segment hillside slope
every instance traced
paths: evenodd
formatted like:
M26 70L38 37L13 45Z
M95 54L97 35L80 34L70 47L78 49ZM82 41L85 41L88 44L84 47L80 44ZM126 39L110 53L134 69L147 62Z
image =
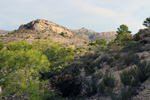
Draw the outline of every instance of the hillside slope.
M26 40L30 43L34 41L36 41L40 39L44 39L49 38L53 39L55 42L59 42L64 45L74 47L72 48L79 47L86 47L89 40L88 37L84 37L81 35L74 33L68 29L64 27L49 21L42 19L36 19L38 20L34 20L26 24L21 25L18 30L15 31L10 34L6 35L5 36L0 38L1 39L6 43L10 42L10 41L14 42L22 40L26 39L24 40Z

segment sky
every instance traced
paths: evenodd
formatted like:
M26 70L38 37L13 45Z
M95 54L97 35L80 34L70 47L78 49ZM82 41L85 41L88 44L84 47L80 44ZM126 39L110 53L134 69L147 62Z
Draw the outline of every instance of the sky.
M138 30L144 28L142 24L144 20L148 17L150 17L150 0L0 0L0 30L14 30L18 29L21 24L25 24L33 20L39 19L43 19L51 21L57 24L61 25L70 29L79 29L83 27L99 32L117 31L117 28L122 24L124 24L128 26L130 31L134 34L138 32Z

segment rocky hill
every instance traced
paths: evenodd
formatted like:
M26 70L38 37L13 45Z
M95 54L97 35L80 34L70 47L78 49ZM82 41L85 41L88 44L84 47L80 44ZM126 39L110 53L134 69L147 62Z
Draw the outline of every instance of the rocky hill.
M6 35L5 36L0 38L1 39L6 43L10 42L10 41L14 42L22 40L26 39L24 40L26 40L30 43L34 41L36 41L40 39L50 38L54 40L56 42L58 42L64 45L74 47L72 48L79 47L85 47L87 46L86 42L87 44L89 41L88 37L83 36L75 33L68 29L64 27L49 21L42 19L36 19L38 20L34 20L26 24L22 24L19 28L20 29L16 30L10 34Z
M98 38L106 38L107 42L109 42L115 39L117 33L115 31L105 32L97 32L84 28L83 28L76 30L71 30L74 32L79 34L83 34L88 36L90 40L94 40L94 41Z

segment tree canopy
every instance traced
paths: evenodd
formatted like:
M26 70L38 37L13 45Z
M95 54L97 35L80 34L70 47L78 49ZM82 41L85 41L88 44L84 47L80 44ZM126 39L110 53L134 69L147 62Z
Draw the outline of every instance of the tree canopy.
M146 19L143 23L144 26L149 27L150 27L150 17L146 18Z
M31 44L30 44L26 41L19 41L21 42L11 43L11 42L7 44L7 48L0 52L0 77L1 81L0 82L0 86L2 86L2 95L6 97L9 96L14 96L17 98L26 98L30 100L43 100L47 99L51 96L52 96L49 84L49 80L42 77L42 74L49 72L55 71L59 68L61 67L62 68L68 65L74 58L74 50L71 48L64 48L58 43L54 42L51 40L44 40L42 41L37 41ZM3 47L3 45L0 46Z
M129 31L128 26L123 24L122 25L121 24L119 28L117 28L118 32L117 30L118 35L126 33L131 33L131 31Z
M99 38L96 40L96 44L102 45L106 45L106 38L101 38L103 39Z
M129 31L128 26L123 24L121 26L120 24L120 28L119 26L117 33L118 33L116 36L115 42L121 42L130 40L132 36L131 35L131 31Z

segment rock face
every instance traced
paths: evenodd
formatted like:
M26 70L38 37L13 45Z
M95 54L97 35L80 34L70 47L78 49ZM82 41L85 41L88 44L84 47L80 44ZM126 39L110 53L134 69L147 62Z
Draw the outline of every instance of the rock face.
M41 19L37 19L37 20L32 21L26 24L21 25L19 28L19 30L25 29L29 29L39 31L37 32L46 31L51 31L56 33L60 33L63 32L67 34L69 36L73 36L73 35L70 31L70 30L64 27L49 21Z
M97 38L106 38L107 42L109 42L115 39L117 32L116 31L104 32L99 33L101 32L97 32L90 30L89 30L85 28L82 28L78 30L71 30L74 32L79 34L83 34L88 36L90 40L92 40L96 41Z

